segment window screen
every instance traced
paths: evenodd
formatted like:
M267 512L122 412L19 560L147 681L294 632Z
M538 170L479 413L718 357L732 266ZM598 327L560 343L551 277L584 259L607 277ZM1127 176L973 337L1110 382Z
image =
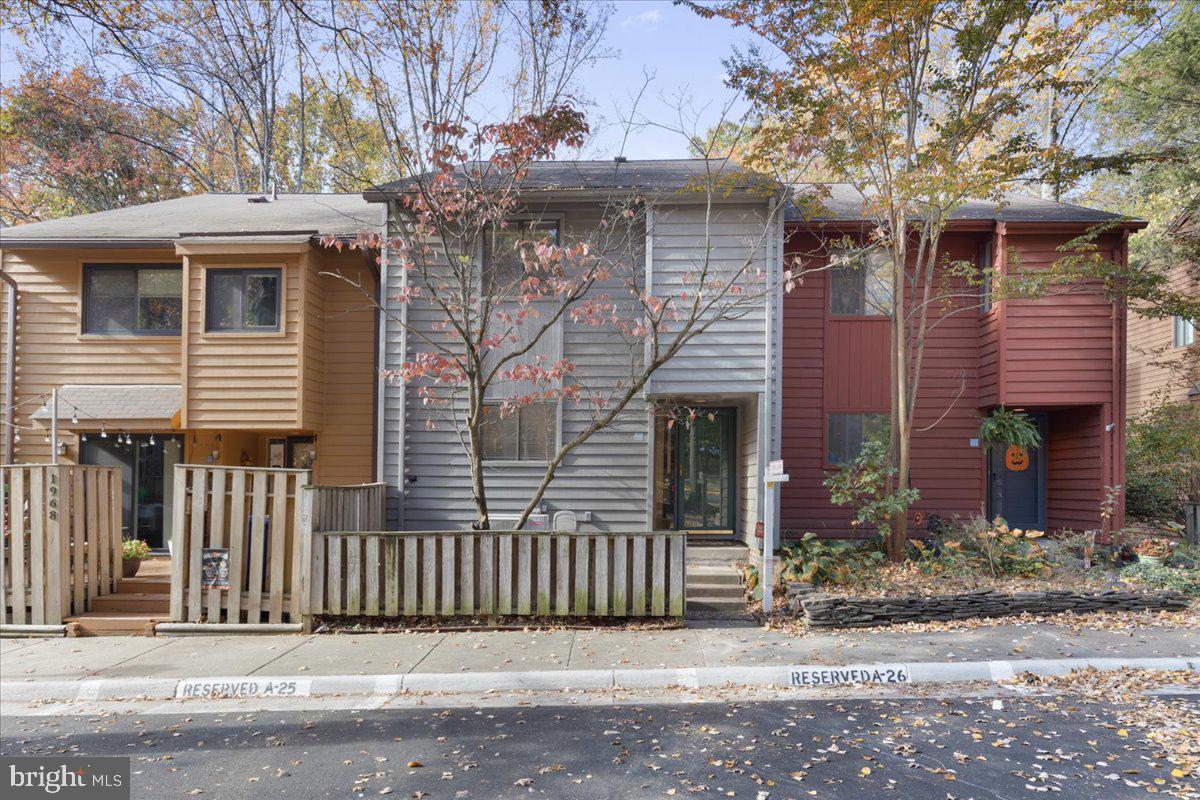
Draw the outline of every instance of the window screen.
M486 419L482 431L484 459L498 461L545 461L551 458L557 444L557 406L553 404L538 404L525 406L501 418L499 404L487 404L486 409Z
M207 274L206 311L206 330L218 332L251 332L278 331L280 327L280 293L281 273L279 269L257 270L235 269L208 269Z
M182 316L181 267L173 265L84 265L83 332L90 333L165 335L180 333Z
M889 254L880 247L856 253L846 264L830 269L830 313L834 315L855 316L890 316L892 301L891 264Z
M841 464L850 462L859 456L865 442L887 440L889 424L889 415L880 413L856 414L835 413L828 416L827 455L829 464Z

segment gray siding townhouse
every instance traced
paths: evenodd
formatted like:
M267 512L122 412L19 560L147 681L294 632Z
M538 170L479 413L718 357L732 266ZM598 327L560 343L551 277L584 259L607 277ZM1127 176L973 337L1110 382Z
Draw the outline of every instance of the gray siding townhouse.
M613 427L600 431L566 458L530 527L570 524L570 514L554 519L561 512L572 512L579 530L678 529L749 540L760 515L762 471L779 450L778 374L780 295L771 291L710 326L656 373L647 388ZM533 219L564 242L590 240L612 199L636 194L647 201L641 244L631 248L644 290L659 298L688 292L690 277L706 262L711 270L736 270L749 259L770 286L779 280L782 258L782 188L720 160L615 161L567 161L534 163L521 186L522 220ZM456 431L449 425L426 425L434 411L418 397L414 383L384 382L379 430L380 479L390 484L389 527L411 530L460 529L474 520L467 455ZM568 400L519 414L518 450L486 463L486 482L493 527L504 526L504 515L518 513L532 494L545 468L545 451L587 426L591 414ZM565 320L537 346L551 360L563 357L577 364L579 382L614 381L629 372L629 343L591 327ZM431 333L439 314L426 301L395 302L407 278L393 259L385 258L380 281L389 311L382 324L379 366L392 371L426 347L413 330ZM388 234L395 233L407 184L400 181L366 193L367 200L388 204ZM656 400L703 410L692 425L669 425L651 412ZM547 444L526 427L550 430Z

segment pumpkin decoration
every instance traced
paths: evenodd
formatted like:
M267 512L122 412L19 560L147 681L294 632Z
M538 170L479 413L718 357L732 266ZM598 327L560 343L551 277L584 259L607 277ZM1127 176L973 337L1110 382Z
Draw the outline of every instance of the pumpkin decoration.
M1011 445L1007 447L1005 454L1005 462L1006 466L1010 471L1017 472L1026 470L1029 466L1030 461L1027 449L1019 445Z

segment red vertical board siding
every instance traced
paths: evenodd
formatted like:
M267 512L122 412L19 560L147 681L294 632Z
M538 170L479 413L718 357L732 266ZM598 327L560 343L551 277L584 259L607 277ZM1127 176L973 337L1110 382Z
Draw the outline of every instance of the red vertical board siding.
M1105 441L1100 405L1052 411L1048 416L1048 432L1046 446L1047 472L1047 527L1053 529L1093 530L1102 527L1101 506L1104 500L1103 452Z
M913 448L912 481L922 494L913 514L968 517L983 513L987 465L982 449L972 446L982 412L999 404L1052 411L1048 447L1048 527L1099 527L1105 480L1124 479L1119 447L1109 453L1105 430L1102 406L1113 401L1121 367L1112 350L1121 324L1114 324L1113 307L1100 295L1082 293L1027 301L1005 301L1003 308L984 315L973 309L949 315L929 335L919 389ZM889 408L888 361L889 333L886 320L828 318L825 275L809 275L783 302L782 455L792 480L781 489L781 525L785 532L813 531L833 537L856 536L851 510L831 505L825 486L825 418L830 411L885 412ZM1055 249L1076 234L1008 234L1008 243L1023 268L1048 265L1063 255ZM977 261L980 242L992 233L947 233L942 240L943 253L950 258ZM813 252L818 244L812 235L793 232L787 244L788 253Z

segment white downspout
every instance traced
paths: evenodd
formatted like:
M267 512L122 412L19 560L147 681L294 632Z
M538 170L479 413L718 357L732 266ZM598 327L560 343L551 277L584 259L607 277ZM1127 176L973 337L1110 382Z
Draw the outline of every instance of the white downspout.
M14 412L15 398L15 345L17 302L18 287L16 281L6 272L0 271L0 277L8 286L6 327L5 338L5 394L3 402L7 424L4 425L4 442L3 463L8 464L15 463L15 416Z

